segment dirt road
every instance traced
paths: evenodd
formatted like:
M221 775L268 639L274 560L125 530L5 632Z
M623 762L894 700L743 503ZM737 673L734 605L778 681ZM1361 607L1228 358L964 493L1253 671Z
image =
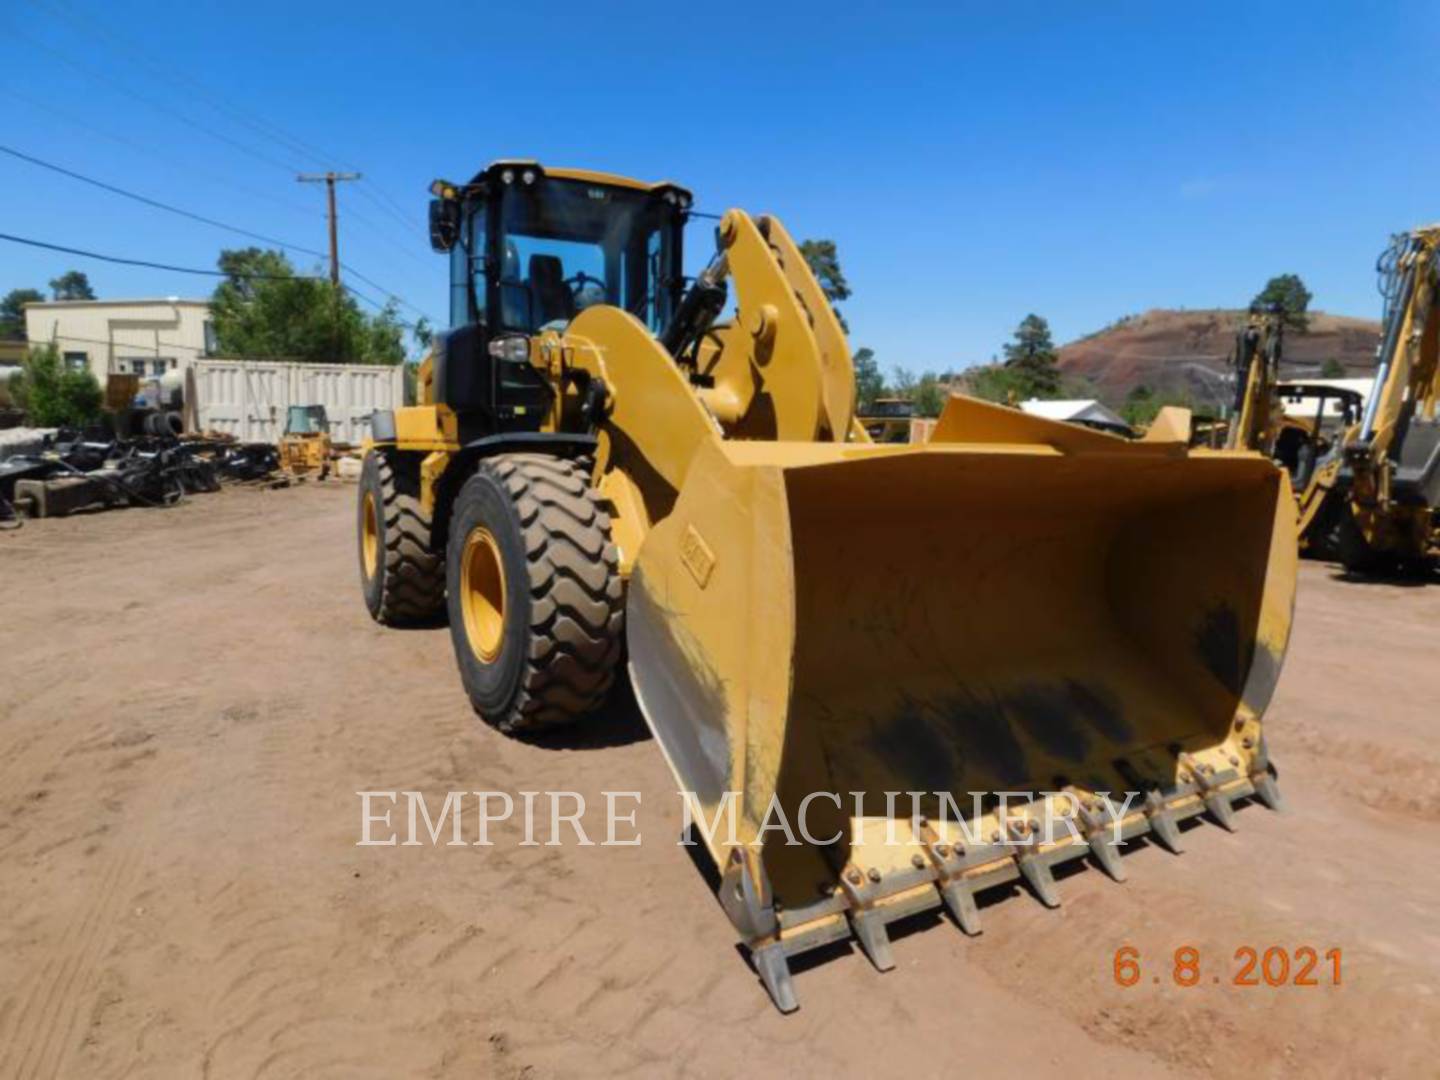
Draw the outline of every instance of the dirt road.
M1186 833L1186 856L1133 844L1123 887L1086 868L1060 881L1065 906L1048 912L1026 894L985 906L985 935L971 941L937 914L896 934L897 971L882 976L846 947L798 971L799 1014L778 1016L737 951L731 929L678 838L681 816L667 767L633 712L619 707L580 737L540 746L507 739L475 722L458 689L446 630L381 631L361 608L352 547L354 488L313 486L282 492L227 491L166 512L136 510L39 523L0 538L0 1076L237 1076L953 1075L958 1072L1164 1074L1440 1076L1440 588L1344 583L1322 565L1304 565L1296 635L1268 726L1289 813L1242 808L1234 836L1205 824ZM515 823L492 828L493 846L361 846L361 791L424 791L437 811L446 791L580 791L603 840L603 791L639 791L639 847L523 846ZM1321 960L1315 986L1234 986L1239 947L1341 949L1342 986ZM1175 986L1173 951L1189 944L1200 951L1200 983ZM1131 988L1116 985L1115 951L1138 948L1143 977Z

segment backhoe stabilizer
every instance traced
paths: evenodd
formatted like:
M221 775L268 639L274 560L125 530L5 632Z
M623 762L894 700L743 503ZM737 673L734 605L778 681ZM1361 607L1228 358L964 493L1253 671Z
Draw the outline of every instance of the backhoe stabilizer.
M777 959L852 935L879 969L890 967L887 924L943 903L966 933L979 933L978 891L1020 880L1048 907L1061 903L1053 868L1090 853L1108 875L1120 881L1119 844L1143 833L1178 851L1180 821L1204 813L1233 828L1232 804L1253 795L1277 803L1260 727L1287 646L1296 577L1295 509L1283 472L1254 453L1187 450L1182 443L1139 443L954 398L930 443L916 446L710 441L695 453L671 513L645 537L628 590L627 613L631 674L642 709L688 799L701 838L725 876L725 904L778 1005L793 1004L793 987Z

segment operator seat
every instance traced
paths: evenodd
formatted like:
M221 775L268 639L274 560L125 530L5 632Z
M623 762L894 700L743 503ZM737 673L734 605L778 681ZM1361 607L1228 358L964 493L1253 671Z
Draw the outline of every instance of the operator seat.
M553 255L533 254L529 260L529 276L537 327L556 321L569 322L575 315L574 297L565 282L563 266L559 258Z

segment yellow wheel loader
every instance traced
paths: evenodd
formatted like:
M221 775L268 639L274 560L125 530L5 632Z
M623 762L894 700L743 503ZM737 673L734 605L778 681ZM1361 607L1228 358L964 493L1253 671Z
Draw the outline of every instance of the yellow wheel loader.
M517 735L584 720L625 673L720 877L719 899L778 1008L797 1007L787 958L853 936L878 969L893 966L886 927L904 916L945 905L965 934L979 933L976 894L1022 880L1046 906L1060 903L1053 867L1085 856L1121 880L1120 843L1144 835L1178 851L1178 821L1205 814L1230 829L1237 800L1279 802L1260 726L1286 651L1295 585L1295 508L1282 472L1259 453L1188 450L1188 415L1169 409L1138 442L955 396L925 444L875 445L855 421L852 362L838 320L791 238L777 220L730 209L719 221L715 256L687 287L681 247L692 196L683 188L512 160L497 162L463 185L436 181L431 243L450 257L451 324L421 368L419 406L375 414L359 497L360 569L367 608L385 624L447 617L465 691L484 721Z

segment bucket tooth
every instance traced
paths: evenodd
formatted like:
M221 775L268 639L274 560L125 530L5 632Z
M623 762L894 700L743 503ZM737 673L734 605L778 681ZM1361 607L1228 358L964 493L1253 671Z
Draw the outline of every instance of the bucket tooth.
M1210 791L1204 797L1204 804L1213 819L1221 826L1229 832L1235 832L1235 821L1233 808L1231 802L1223 793L1216 791Z
M1060 899L1049 864L1037 855L1035 849L1039 841L1037 824L1025 818L1012 818L1006 822L1006 831L1012 844L1017 845L1014 856L1020 874L1044 906L1048 908L1060 907Z
M1279 812L1284 810L1284 801L1279 792L1275 777L1270 768L1266 742L1262 735L1258 745L1258 752L1253 764L1253 772L1250 778L1256 795L1269 809Z
M856 938L867 957L878 971L886 973L895 967L886 925L876 912L864 910L851 910L850 917L853 931Z
M943 902L962 931L968 936L977 936L982 932L974 890L964 876L966 861L965 847L958 843L952 845L942 841L930 825L926 824L921 827L921 835Z
M1078 813L1089 848L1097 863L1112 880L1123 883L1126 879L1126 874L1121 864L1118 844L1106 833L1112 826L1103 801L1087 798L1080 801Z
M1090 834L1087 841L1089 848L1097 863L1108 876L1116 882L1124 882L1127 876L1121 864L1119 852L1114 844L1104 836L1103 832L1097 831Z
M1158 792L1152 791L1147 798L1147 816L1152 835L1168 850L1174 854L1182 854L1184 849L1180 839L1179 831L1171 810L1165 806Z
M982 933L976 900L973 891L958 880L952 880L941 886L941 893L946 906L963 932L969 936L977 936Z
M1274 778L1267 769L1259 772L1251 777L1255 796L1266 806L1273 811L1283 811L1284 803Z
M1059 908L1061 902L1050 866L1035 855L1018 856L1017 862L1020 873L1042 903L1048 908Z
M749 952L757 973L776 1006L783 1014L798 1008L786 954L779 939L780 925L773 898L773 891L763 865L753 851L738 846L731 849L722 877L719 897L722 907L740 934Z
M763 984L775 1005L783 1013L791 1013L798 1009L798 1001L795 994L787 957L781 944L776 942L752 951L752 959Z
M1229 832L1236 832L1233 809L1229 798L1220 788L1220 782L1227 777L1234 778L1234 772L1229 770L1219 778L1212 767L1198 761L1189 753L1181 753L1180 762L1190 773L1206 808L1215 822Z

